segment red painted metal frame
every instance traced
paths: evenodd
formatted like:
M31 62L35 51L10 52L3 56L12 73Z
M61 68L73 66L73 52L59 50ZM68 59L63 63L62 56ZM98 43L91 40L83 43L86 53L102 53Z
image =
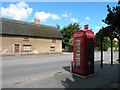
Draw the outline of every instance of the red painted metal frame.
M75 32L73 36L74 38L73 39L74 43L73 50L74 48L73 56L74 60L73 58L73 70L74 72L82 75L87 75L95 73L94 72L94 33L92 31L88 30L79 30ZM77 51L76 46L76 39L80 39L80 67L76 67L76 49ZM87 42L88 38L89 39L93 40L91 41L92 45L91 49L90 47L88 50L87 45L88 45ZM88 60L89 53L91 54L92 59L90 59L91 61ZM81 34L79 33L84 33L81 35L77 35L76 37L76 34ZM87 51L90 49L92 51L90 52L88 53ZM92 35L86 35L86 33L90 34ZM88 66L88 64L90 61L90 66Z

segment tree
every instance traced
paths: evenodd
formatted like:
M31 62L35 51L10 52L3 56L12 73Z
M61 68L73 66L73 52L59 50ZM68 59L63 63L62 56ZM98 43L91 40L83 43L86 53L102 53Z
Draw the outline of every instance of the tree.
M109 41L108 37L104 37L103 44L103 50L106 51L107 51L110 46L110 39Z
M108 6L110 5L107 5L107 9L108 13L106 18L104 19L106 20L102 20L103 22L107 24L112 28L112 32L116 31L116 32L120 34L120 7L117 6L112 8L112 9ZM118 29L117 31L115 30Z
M70 51L74 52L73 51L73 39L72 37L69 41L69 46L70 44L69 48L70 46Z
M115 7L114 6L112 10L109 6L108 4L107 7L108 14L105 20L102 21L111 26L113 26L119 28L120 28L120 10L118 6Z
M95 50L100 51L101 49L101 44L100 40L101 36L99 34L98 36L98 32L95 36L94 41ZM103 50L106 51L108 50L108 47L110 47L110 39L109 41L108 37L104 37L103 40ZM102 30L101 28L100 32Z
M100 49L100 40L104 38L105 40L105 41L103 41L103 45L103 49L106 50L107 49L106 46L111 46L109 45L107 45L105 44L104 43L105 42L107 43L108 41L108 44L109 44L110 41L107 40L109 38L105 38L103 37L108 37L112 39L116 37L118 38L119 35L120 37L120 8L117 6L112 8L112 9L108 6L110 5L107 5L107 9L108 13L105 19L106 20L101 20L105 23L109 25L108 26L104 28L100 29L98 33L96 33L95 38L95 47L99 47ZM117 34L113 35L113 32L117 32ZM104 46L105 45L105 48Z
M70 24L66 27L62 28L64 29L59 30L59 31L63 37L62 44L63 42L62 46L63 44L63 48L65 48L65 46L69 46L70 47L70 51L72 51L73 45L71 44L73 41L72 37L73 39L73 33L78 30L80 29L79 23L75 23L71 24L73 23Z
M58 30L60 30L60 25L56 24Z

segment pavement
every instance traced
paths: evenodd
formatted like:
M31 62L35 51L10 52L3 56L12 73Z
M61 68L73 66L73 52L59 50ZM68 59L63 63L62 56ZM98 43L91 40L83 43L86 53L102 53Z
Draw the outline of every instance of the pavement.
M3 57L4 61L4 74L5 72L5 70L9 70L8 68L14 67L13 68L14 68L13 71L17 71L16 67L14 66L18 66L17 69L20 66L24 67L26 66L25 70L21 69L22 71L33 70L26 65L28 65L31 67L36 68L35 71L36 73L39 72L37 78L30 78L22 80L17 81L13 84L9 86L4 86L4 88L104 88L102 89L108 88L115 89L120 88L118 84L119 84L120 80L119 75L120 77L120 67L117 61L115 61L118 56L118 54L116 53L114 53L114 64L112 67L110 64L110 59L107 57L111 56L109 52L105 52L104 55L104 64L102 70L100 67L100 52L96 52L95 55L95 75L87 77L88 78L82 78L78 76L76 76L70 73L70 67L69 63L71 60L72 56L71 54L57 55L50 55L32 56L14 57ZM46 65L48 66L48 70L46 66L47 73L42 75L40 74L44 71L39 71L39 70L43 70L38 66L42 66ZM54 67L59 66L59 68L57 69L53 69L53 66L54 65L55 65ZM55 70L55 72L51 73L53 71L51 70ZM51 62L47 59L51 59ZM36 70L38 67L40 69L38 70ZM30 62L28 63L28 58ZM23 60L23 62L20 61ZM7 74L8 72L8 71L6 72ZM33 60L31 59L34 58ZM58 59L59 57L59 61ZM19 72L21 72L20 70ZM6 78L5 76L4 78ZM50 65L52 66L49 66ZM8 69L5 69L6 68ZM44 67L43 69L44 70ZM49 69L50 68L52 69Z
M95 69L96 67L95 72L96 74L92 76L90 76L86 78L82 78L78 76L74 75L70 73L70 66L63 67L64 69L64 71L60 72L58 72L55 74L53 76L41 79L32 81L32 82L27 83L27 82L22 84L22 82L20 83L16 83L16 85L12 88L29 88L27 87L32 88L110 88L115 89L119 88L120 89L119 85L118 84L118 64L113 65L113 66L106 64L104 64L104 68L102 69L96 65L100 62L96 62Z

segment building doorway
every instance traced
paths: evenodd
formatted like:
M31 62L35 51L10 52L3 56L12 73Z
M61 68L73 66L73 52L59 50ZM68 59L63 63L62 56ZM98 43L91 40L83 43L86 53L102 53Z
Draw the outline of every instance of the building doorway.
M15 44L14 48L14 52L17 53L21 52L20 51L20 44Z

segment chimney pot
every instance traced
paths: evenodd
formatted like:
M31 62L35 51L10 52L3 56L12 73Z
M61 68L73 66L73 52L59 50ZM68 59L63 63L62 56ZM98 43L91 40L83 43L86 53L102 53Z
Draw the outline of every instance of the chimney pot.
M40 19L36 18L34 20L35 25L36 24L40 24Z

